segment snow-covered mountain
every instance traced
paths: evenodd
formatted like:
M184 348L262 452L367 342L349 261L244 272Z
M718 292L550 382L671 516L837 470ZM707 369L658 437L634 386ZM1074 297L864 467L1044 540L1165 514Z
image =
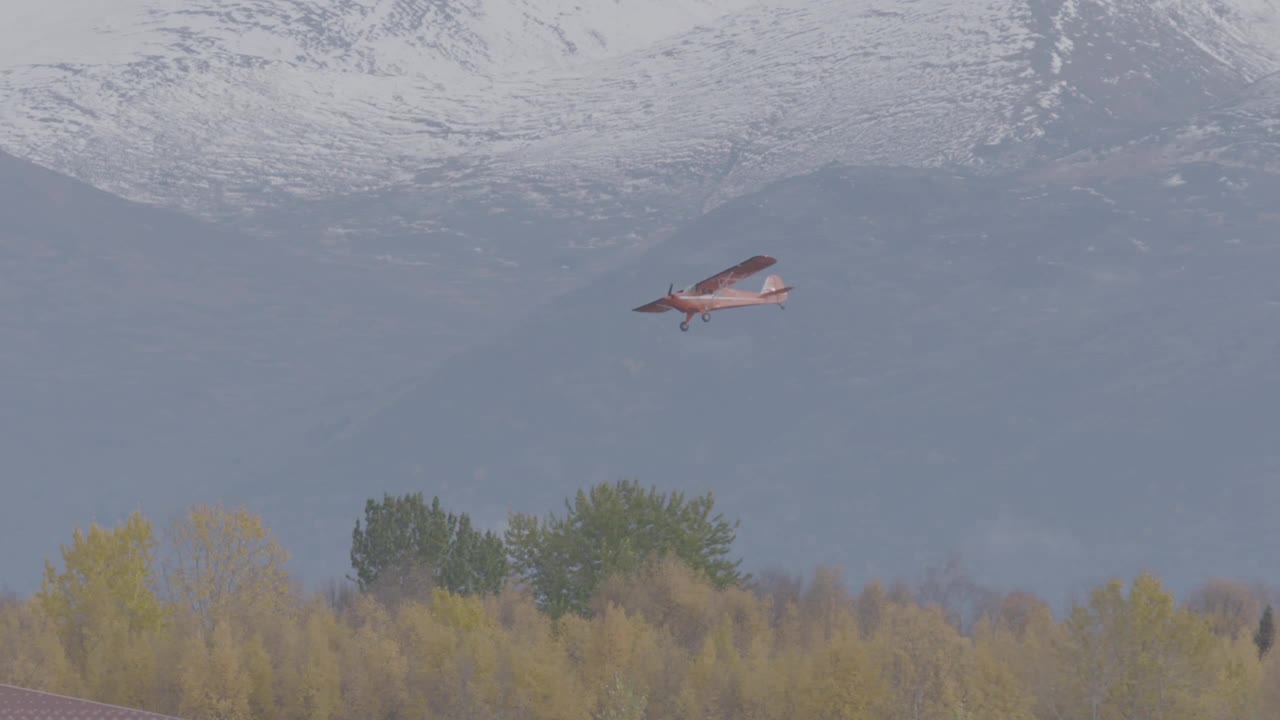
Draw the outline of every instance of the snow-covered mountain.
M618 0L595 3L546 0L261 0L228 4L215 0L127 0L106 4L75 0L28 3L0 33L0 147L129 198L170 204L201 213L228 214L284 196L312 197L425 182L437 186L500 181L591 180L625 192L694 198L705 205L832 162L852 164L1007 166L1080 146L1105 134L1224 100L1249 82L1280 68L1280 0L1151 0L1127 3L1081 0Z
M463 154L504 136L503 119L547 75L641 48L747 4L744 0L635 0L586 4L557 0L491 3L468 0L262 0L231 5L215 0L132 0L108 4L57 0L28 6L0 35L0 62L8 149L129 196L208 208L222 191L282 184L302 194L369 187L404 177L419 165Z
M8 8L0 27L0 149L124 196L239 220L308 245L214 230L179 214L126 202L0 153L0 287L14 340L0 348L0 375L7 379L0 450L17 476L21 523L0 517L0 575L38 578L33 558L2 552L33 541L51 549L64 529L147 500L158 514L213 496L260 505L276 493L275 516L310 579L341 572L352 518L368 495L424 488L497 523L508 509L551 509L584 480L627 475L715 492L757 532L756 549L781 564L817 559L909 570L921 551L968 537L995 562L1062 578L1155 556L1189 577L1205 568L1275 575L1269 560L1240 550L1273 540L1276 398L1274 353L1276 197L1280 197L1280 0L1104 2L1081 0L507 0L114 0L31 0ZM801 290L788 313L730 315L685 336L670 323L625 312L664 288L773 247ZM785 421L775 425L714 423L693 437L671 419L704 407L729 420L755 416L765 406ZM829 163L968 168L826 168Z

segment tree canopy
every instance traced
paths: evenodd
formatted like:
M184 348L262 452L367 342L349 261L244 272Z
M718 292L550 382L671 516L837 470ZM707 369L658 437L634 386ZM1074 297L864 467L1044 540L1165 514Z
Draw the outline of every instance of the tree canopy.
M285 606L291 593L285 568L288 556L259 517L242 507L232 510L216 505L196 505L172 529L173 561L166 574L169 591L175 601L197 618L206 632L212 632L217 621L252 612L269 612Z
M193 507L164 543L152 537L150 522L136 512L117 527L75 531L61 570L50 563L41 592L0 602L0 682L177 716L242 720L507 717L540 720L703 718L902 720L1000 718L1004 720L1270 720L1280 704L1280 656L1273 652L1272 612L1240 603L1242 585L1219 580L1181 606L1152 573L1102 584L1061 619L1033 592L990 592L967 579L957 560L926 576L918 591L873 579L853 596L836 568L817 568L808 582L772 572L751 583L726 556L735 532L705 497L692 502L618 482L579 493L565 517L540 522L523 515L512 525L514 564L543 585L505 583L492 594L447 574L427 592L395 596L376 589L401 566L390 561L372 581L374 592L304 592L276 561L284 556L259 518L248 511ZM409 496L373 504L366 540L436 534L441 568L487 544L487 557L503 562L501 539L471 530L469 521ZM152 556L185 558L186 571L169 573L174 592L158 594ZM404 523L388 523L383 512L408 516ZM410 541L406 564L420 560Z
M81 633L93 613L109 613L119 616L129 630L136 631L157 628L163 620L164 612L154 586L156 574L154 556L157 543L151 523L135 510L119 528L105 528L92 522L88 534L77 528L74 532L71 546L62 546L63 572L58 572L54 565L46 560L41 590L37 596L44 610L67 633Z
M366 503L364 528L358 519L353 533L350 557L357 584L362 591L376 591L396 597L426 597L435 586L460 594L494 594L501 589L508 572L506 553L501 537L491 531L480 532L474 528L467 513L456 515L443 509L437 496L428 507L421 492L394 497L386 494L380 502L370 499Z
M591 595L609 575L633 573L647 561L671 554L720 589L737 584L746 579L739 572L740 561L729 558L738 523L731 524L720 514L712 515L714 500L710 493L687 501L682 492L661 493L655 488L643 489L637 480L621 480L614 483L600 483L577 493L572 502L565 501L566 513L562 518L550 513L541 524L533 514L511 514L505 536L513 573L529 584L540 607L556 618L567 612L587 613Z

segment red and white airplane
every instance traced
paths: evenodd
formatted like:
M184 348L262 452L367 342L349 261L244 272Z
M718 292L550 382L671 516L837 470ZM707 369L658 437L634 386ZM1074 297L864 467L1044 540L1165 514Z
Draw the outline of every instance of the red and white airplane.
M689 321L700 312L703 322L711 321L710 312L724 309L757 305L776 304L783 308L791 286L784 286L779 275L768 275L760 292L729 289L729 286L776 263L775 259L769 256L757 255L680 291L676 292L672 283L667 295L632 310L636 312L659 313L674 309L686 314L685 320L680 323L680 329L686 332L689 328Z

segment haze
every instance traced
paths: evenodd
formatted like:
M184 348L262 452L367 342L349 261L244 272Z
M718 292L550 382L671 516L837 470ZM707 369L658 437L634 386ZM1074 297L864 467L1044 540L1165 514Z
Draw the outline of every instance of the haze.
M1280 331L1280 4L1269 0L1113 4L1026 0L620 2L584 15L570 2L380 4L276 1L225 12L207 0L114 3L88 21L79 2L49 0L27 5L0 33L0 445L6 494L0 509L0 584L26 595L76 527L117 523L135 508L163 520L198 502L241 504L261 514L292 554L290 570L313 586L349 574L351 533L367 498L420 491L498 531L510 512L555 512L579 487L623 478L715 497L717 510L742 521L735 549L751 571L839 566L851 587L873 578L914 580L956 552L981 583L1037 592L1057 606L1096 581L1150 569L1180 593L1214 575L1265 583L1276 577L1280 491ZM794 289L786 308L734 309L680 333L676 314L638 315L629 309L762 252Z

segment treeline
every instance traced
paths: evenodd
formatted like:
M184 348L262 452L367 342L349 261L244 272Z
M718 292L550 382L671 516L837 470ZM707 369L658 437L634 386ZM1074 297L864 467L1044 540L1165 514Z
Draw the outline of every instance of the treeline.
M872 582L852 593L834 570L819 568L807 585L782 575L750 578L730 556L736 527L714 514L711 496L691 499L619 481L578 493L558 517L513 516L504 535L478 531L469 520L417 495L370 500L352 535L353 583L307 593L284 571L287 556L258 517L244 510L198 505L162 534L138 512L116 528L77 529L33 596L0 601L0 682L197 719L273 719L524 718L639 720L643 718L841 718L877 720L1273 719L1280 704L1280 670L1271 609L1262 593L1230 580L1211 580L1181 604L1151 574L1102 584L1060 620L1034 594L978 592L954 571L937 573L918 586Z

